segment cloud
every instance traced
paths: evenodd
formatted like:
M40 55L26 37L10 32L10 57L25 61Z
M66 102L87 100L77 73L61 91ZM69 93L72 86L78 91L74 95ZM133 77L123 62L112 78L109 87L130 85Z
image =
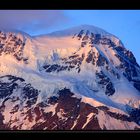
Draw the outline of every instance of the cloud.
M21 30L30 33L40 32L44 30L48 30L48 29L58 25L58 26L62 23L66 23L68 19L65 15L63 11L61 10L0 10L0 29L12 29Z

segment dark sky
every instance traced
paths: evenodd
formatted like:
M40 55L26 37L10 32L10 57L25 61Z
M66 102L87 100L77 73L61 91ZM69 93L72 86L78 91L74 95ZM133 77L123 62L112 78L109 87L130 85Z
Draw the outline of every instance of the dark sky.
M140 10L0 10L0 29L5 29L12 30L14 29L23 31L31 35L36 35L43 34L57 30L59 30L83 24L87 24L96 26L102 28L107 31L115 35L121 39L127 49L131 50L134 54L139 64L140 64L140 14Z

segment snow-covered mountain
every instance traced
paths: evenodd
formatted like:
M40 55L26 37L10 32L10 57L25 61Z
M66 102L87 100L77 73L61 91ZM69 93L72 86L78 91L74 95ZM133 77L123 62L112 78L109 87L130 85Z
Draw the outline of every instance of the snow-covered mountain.
M46 35L31 37L31 36L21 32L0 32L0 129L13 130L19 129L20 130L39 130L90 130L106 129L110 130L121 129L140 129L140 68L132 52L126 49L120 39L113 35L97 27L88 25L80 25L82 26L75 27L61 31L54 32Z

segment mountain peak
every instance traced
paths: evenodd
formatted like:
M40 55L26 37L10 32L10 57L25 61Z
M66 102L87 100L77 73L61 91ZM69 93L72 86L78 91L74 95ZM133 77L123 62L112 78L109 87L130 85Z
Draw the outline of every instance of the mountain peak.
M98 27L91 25L84 24L82 25L76 26L62 30L58 31L55 31L51 33L45 35L41 35L41 36L45 36L58 37L68 36L72 36L79 33L79 32L83 30L85 34L88 30L90 33L97 34L105 35L112 36L113 36L113 35L102 29Z
M102 34L100 33L111 34L101 28L95 26L93 25L83 24L81 25L73 27L76 29L76 28L80 30L83 29L84 30L88 30L94 33L97 33Z
M126 49L118 38L102 29L91 25L79 25L81 26L74 27L60 31L55 32L36 38L26 36L24 33L18 32L0 32L0 109L0 129L17 130L38 130L83 130L116 129L140 129L140 67L137 63L133 53Z

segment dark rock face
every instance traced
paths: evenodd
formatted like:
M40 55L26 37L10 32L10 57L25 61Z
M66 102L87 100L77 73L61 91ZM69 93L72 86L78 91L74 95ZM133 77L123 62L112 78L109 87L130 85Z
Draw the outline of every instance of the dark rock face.
M110 82L106 85L106 89L105 94L109 96L113 95L115 92L115 90L112 83Z
M131 121L133 121L139 125L140 125L140 108L137 108L131 107L128 105L126 105L126 109L129 115L130 115Z
M83 53L82 56L80 56L76 54L75 54L73 55L72 55L67 58L62 58L61 60L62 64L60 65L56 64L50 65L52 64L46 64L42 67L44 68L46 72L57 72L66 71L64 70L70 71L72 69L76 69L79 74L80 70L80 67L85 56L84 55Z
M125 50L125 48L121 46L117 46L116 48L115 46L115 50L120 53L125 54L123 53Z
M26 105L27 103L27 107L31 107L32 105L36 103L39 91L38 90L33 88L31 85L32 84L28 84L24 86L22 94L23 94L23 98L27 100Z
M0 112L0 130L11 130L3 123L4 117Z
M88 53L88 57L86 59L87 64L88 63L93 63L91 64L95 65L95 58L96 60L95 52L91 51Z
M89 31L87 30L85 35L82 40L85 41L83 40L88 40L89 36Z
M47 65L43 66L46 70L46 72L52 72L57 71L57 72L66 70L67 68L67 66L61 66L57 64L53 64L55 65Z
M16 77L9 75L5 76L0 77L0 98L4 98L9 96L14 92L12 91L18 87L18 84L16 83L19 79L19 81L25 81L21 78ZM5 78L7 78L11 81L8 83L3 83L1 80Z
M93 43L95 44L99 44L100 38L101 40L101 35L99 34L95 34L94 37Z
M111 40L105 37L104 37L100 39L100 43L103 45L109 45L110 47L114 47L115 45Z
M104 106L100 106L97 108L103 111L109 115L109 116L114 118L118 120L125 121L132 122L132 118L123 114L111 112L108 107Z
M135 81L137 82L133 82L135 83L133 84L135 88L139 91L140 91L140 81Z
M137 63L135 58L132 52L128 50L125 52L125 54L131 63L136 65L139 66Z
M85 47L85 46L87 43L88 42L84 41L81 43L81 47Z
M130 116L134 122L136 122L139 126L140 124L140 109L136 108L137 109L133 109L130 113Z
M96 74L99 80L98 79L98 84L101 85L102 88L105 89L105 94L109 96L113 95L115 93L115 89L110 79L101 71L102 72L96 73Z
M97 62L97 66L105 66L103 65L108 64L108 62L105 57L100 54L99 54Z
M77 36L79 39L80 40L81 39L83 34L84 34L84 30L81 30Z
M17 59L15 60L26 62L24 63L29 63L27 62L28 58L23 57L23 53L25 42L23 41L19 38L11 33L12 34L6 34L2 32L0 34L0 56L3 52L3 54L9 54L15 57Z

